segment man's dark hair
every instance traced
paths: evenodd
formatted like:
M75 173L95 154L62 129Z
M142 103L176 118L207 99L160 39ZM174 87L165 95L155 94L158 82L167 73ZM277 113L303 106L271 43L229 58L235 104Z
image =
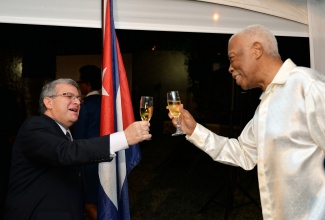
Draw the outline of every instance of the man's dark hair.
M101 89L102 83L101 73L101 69L98 67L94 65L84 65L86 66L82 66L79 70L80 74L80 81L85 83L89 83L91 85L92 89L97 90Z

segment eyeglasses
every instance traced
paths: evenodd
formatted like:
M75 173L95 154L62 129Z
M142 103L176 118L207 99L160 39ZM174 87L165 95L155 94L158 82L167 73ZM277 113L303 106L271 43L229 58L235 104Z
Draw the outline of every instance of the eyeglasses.
M81 96L77 96L72 93L68 92L64 92L66 93L55 95L49 96L50 98L54 98L58 96L61 96L69 98L71 101L75 101L73 100L78 99L82 105L83 101L83 98Z

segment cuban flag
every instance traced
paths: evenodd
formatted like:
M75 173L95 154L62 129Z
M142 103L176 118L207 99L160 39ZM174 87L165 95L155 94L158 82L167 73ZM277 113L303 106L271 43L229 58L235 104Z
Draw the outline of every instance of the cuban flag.
M104 0L103 7L103 38L104 42L103 47L102 86L101 124L100 129L101 136L124 130L129 125L134 121L134 115L126 73L119 47L114 25L112 0ZM117 152L117 156L112 161L99 164L99 177L100 181L98 207L98 220L126 220L130 219L130 213L128 191L128 181L127 177L133 167L137 165L141 158L139 145L134 146L130 146L129 149Z

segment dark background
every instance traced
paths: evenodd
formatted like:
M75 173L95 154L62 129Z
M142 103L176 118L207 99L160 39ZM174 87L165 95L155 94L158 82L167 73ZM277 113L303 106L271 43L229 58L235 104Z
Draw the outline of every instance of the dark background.
M234 210L233 199L239 198L232 195L241 188L233 181L239 179L249 192L253 194L254 200L258 202L259 198L257 184L256 171L245 172L222 165L211 160L208 156L191 145L182 137L173 137L163 132L161 127L153 127L151 131L154 135L153 140L141 144L143 158L139 165L132 171L129 180L131 215L133 219L222 219L230 211ZM1 215L3 210L9 172L10 154L12 143L20 125L28 115L25 110L31 105L29 100L38 100L39 90L44 81L54 79L56 70L55 56L64 55L102 54L102 29L10 24L1 23L0 28L0 91L4 98L2 102L0 122L1 126L0 134L1 160ZM187 56L189 90L193 95L193 99L200 107L198 121L203 124L208 123L216 123L226 125L228 129L224 130L221 134L235 137L246 123L252 116L259 101L260 89L243 91L237 86L233 84L230 74L226 75L229 63L227 57L227 46L230 35L226 34L145 31L127 30L116 30L122 53L134 53L138 51L151 51L154 45L156 50L167 51L180 51ZM308 38L296 37L277 37L280 53L283 60L290 58L298 65L310 67ZM249 201L240 212L232 212L233 219L255 219L260 219L260 209L245 194L241 193L239 204ZM22 76L13 75L9 63L18 57L22 58ZM219 62L222 66L218 71L223 74L211 71L211 63ZM203 94L209 94L208 99L197 99ZM217 203L210 203L217 198Z

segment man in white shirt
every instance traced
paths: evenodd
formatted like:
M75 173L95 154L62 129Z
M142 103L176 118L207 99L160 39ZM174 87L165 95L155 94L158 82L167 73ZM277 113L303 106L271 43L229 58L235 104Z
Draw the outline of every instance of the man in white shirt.
M204 151L216 161L234 166L239 166L246 170L250 170L257 166L263 218L273 220L309 219L316 220L325 218L325 175L323 166L325 143L325 75L309 68L298 67L289 59L283 62L278 52L276 39L270 31L261 25L251 25L232 36L229 41L228 52L230 63L229 71L236 82L245 90L255 88L261 88L263 92L260 98L260 103L256 110L254 117L248 123L237 139L219 136L197 123L190 113L181 106L181 129L187 134L186 139ZM174 118L172 123L177 124Z

